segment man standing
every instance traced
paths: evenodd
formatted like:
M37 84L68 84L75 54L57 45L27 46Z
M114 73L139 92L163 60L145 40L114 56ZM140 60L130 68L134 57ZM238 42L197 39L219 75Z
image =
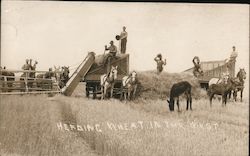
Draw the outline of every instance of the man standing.
M120 43L121 49L120 49L122 54L125 54L126 53L126 49L127 39L128 33L126 32L126 28L127 27L123 26L123 30L120 35Z
M153 59L156 61L157 65L157 74L160 74L163 70L163 65L166 65L166 58L163 62L162 57L162 56L163 55L159 54Z
M29 70L30 68L29 59L26 59L26 65L25 63L22 67L23 70Z
M34 70L35 71L36 70L36 66L38 63L36 60L35 62L32 66L32 59L30 59L30 70ZM35 78L35 72L31 72L30 75L30 77Z
M236 50L235 46L232 47L233 51L231 53L230 57L227 63L227 70L230 74L230 76L234 77L235 75L235 66L236 58L238 55L237 51Z
M232 47L233 51L231 52L230 59L230 60L234 60L238 55L238 52L237 54L235 46Z

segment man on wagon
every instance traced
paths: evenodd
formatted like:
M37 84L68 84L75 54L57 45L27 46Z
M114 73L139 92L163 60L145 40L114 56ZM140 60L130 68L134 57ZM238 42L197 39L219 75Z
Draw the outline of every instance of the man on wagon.
M36 66L38 63L36 60L35 62L32 66L32 59L30 59L30 70L36 71L34 70L36 70ZM30 72L30 77L35 78L35 73L37 72Z
M26 62L22 67L23 70L29 70L30 68L29 59L26 59Z
M237 50L236 52L236 47L234 46L232 47L233 51L231 52L230 59L231 60L235 60L235 59L238 55Z
M123 26L123 30L120 35L120 47L121 45L120 49L121 47L120 51L121 49L121 54L125 54L126 53L126 49L127 39L128 33L126 32L126 28L127 27Z
M114 57L116 56L117 51L117 47L115 46L113 41L110 41L110 45L108 48L106 44L105 46L105 50L109 50L109 54L107 55Z
M107 72L108 71L109 73L110 66L112 59L116 57L117 49L117 47L115 46L113 41L110 41L110 45L108 48L106 44L105 46L105 51L108 50L109 50L109 53L105 56L104 57L104 65L108 64Z
M203 72L200 65L200 61L199 57L195 56L192 61L194 65L194 68L193 73L195 77L197 77L201 75L202 77L203 73ZM195 61L196 59L196 63Z
M236 62L236 58L238 55L237 51L236 50L235 46L232 47L233 51L231 53L229 58L225 60L226 64L226 68L227 66L226 71L226 72L230 73L230 76L234 77L235 73L235 69L234 64Z
M163 65L166 65L166 58L163 62L162 57L162 56L163 55L159 54L153 59L156 61L157 65L157 74L160 74L163 70Z

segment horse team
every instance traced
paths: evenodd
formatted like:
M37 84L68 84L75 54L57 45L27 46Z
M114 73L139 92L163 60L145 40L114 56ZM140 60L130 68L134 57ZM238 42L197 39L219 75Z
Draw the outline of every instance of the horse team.
M226 106L227 98L230 98L233 92L233 98L236 102L237 98L237 92L241 91L240 92L240 100L242 101L244 85L244 82L246 78L246 73L244 69L240 69L235 78L228 75L223 75L221 79L217 78L212 78L209 82L209 87L207 92L209 97L210 105L212 107L212 102L214 95L222 95L222 104ZM65 66L61 68L59 67L55 67L53 72L51 67L47 73L41 74L36 75L36 70L35 72L37 61L31 69L32 72L24 72L19 79L24 81L25 77L32 81L27 84L31 89L34 84L32 80L36 79L36 86L47 89L49 88L52 89L52 85L51 81L47 81L54 77L58 84L59 88L63 88L66 84L69 79L69 67ZM177 106L179 112L179 95L185 94L186 99L187 103L186 109L192 110L192 95L191 93L192 87L190 83L186 81L181 82L177 83L172 86L170 92L170 99L166 100L169 104L170 111L174 111L174 105L176 100ZM135 70L128 75L123 77L122 80L121 95L121 99L124 97L125 100L130 100L134 98L136 93L138 83L137 74ZM106 74L101 75L100 79L101 91L102 95L101 99L105 99L107 96L108 90L110 90L110 96L113 97L114 82L117 78L118 66L112 66L110 72ZM1 70L1 75L7 76L5 78L1 77L1 81L7 81L7 86L12 88L13 83L11 82L15 80L15 73L4 70ZM24 91L24 85L21 90Z
M227 100L227 98L231 98L231 94L233 93L233 97L236 102L237 100L237 92L239 92L240 90L241 96L240 94L241 100L242 103L243 92L244 86L244 82L246 78L246 73L244 69L240 69L235 78L228 75L225 75L222 79L218 79L214 78L209 81L209 88L208 93L210 101L210 105L212 105L212 100L215 94L223 96L222 97L222 104L223 102L226 106Z
M109 73L108 74L104 74L100 76L101 93L102 93L101 99L105 99L107 96L107 91L110 90L110 97L113 97L113 91L116 78L117 80L118 66L111 66L111 69ZM130 100L135 97L135 95L137 87L137 74L134 70L133 72L128 75L129 76L124 76L122 79L121 96L120 98L124 97L126 101L128 99Z
M231 94L233 93L233 97L236 102L237 98L237 92L241 91L240 92L240 100L242 101L244 85L244 82L246 78L246 73L244 69L242 67L235 78L228 75L223 75L222 78L212 78L209 82L209 87L207 91L209 97L210 105L211 107L212 105L212 100L215 94L216 95L221 95L222 97L222 101L223 107L227 102L227 98L231 98ZM176 83L171 87L169 99L166 101L168 102L170 111L174 111L174 104L177 103L178 111L180 111L179 104L179 96L183 94L185 95L187 102L186 110L190 109L191 111L192 109L192 92L191 94L192 87L190 83L186 81L183 81ZM137 74L134 70L133 72L129 74L129 75L122 78L122 89L121 97L124 97L125 101L127 99L131 99L135 97L138 82L137 78ZM101 76L101 85L102 99L105 99L107 95L107 90L110 89L111 91L111 98L113 95L114 83L117 78L117 65L116 67L112 66L110 72ZM123 90L125 89L126 91Z
M227 100L227 98L230 98L232 93L235 101L237 100L237 92L240 91L241 103L242 101L244 85L244 82L246 78L246 73L244 69L242 67L235 78L228 75L224 75L221 79L217 78L212 78L209 82L208 94L210 103L210 108L212 105L212 100L215 94L216 95L221 95L222 97L222 106L226 106ZM175 99L177 99L177 104L178 110L179 112L179 96L184 93L186 96L187 101L187 105L186 110L188 110L190 103L190 110L192 110L192 103L191 90L192 86L187 81L183 81L173 85L170 91L170 100L167 100L169 104L169 107L170 111L174 111L174 107Z

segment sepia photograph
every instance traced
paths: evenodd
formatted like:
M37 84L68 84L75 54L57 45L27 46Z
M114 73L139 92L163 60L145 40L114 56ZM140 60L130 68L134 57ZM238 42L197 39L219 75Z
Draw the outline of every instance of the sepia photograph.
M3 0L1 4L1 39L0 62L0 156L35 156L39 155L58 156L199 156L249 156L249 66L250 8L248 4L218 3L130 2L50 1L39 1Z

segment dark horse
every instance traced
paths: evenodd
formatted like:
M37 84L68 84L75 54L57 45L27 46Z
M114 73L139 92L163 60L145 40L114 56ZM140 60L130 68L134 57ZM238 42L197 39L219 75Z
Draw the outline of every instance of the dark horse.
M234 89L233 95L236 102L237 99L237 92L240 91L241 95L241 103L242 101L244 86L244 82L246 78L246 73L244 69L245 68L241 68L239 72L237 73L237 77L236 75L238 82L237 80L238 84L238 86L237 84L235 91Z
M227 80L221 83L217 84L213 84L210 86L209 87L208 92L210 103L210 108L212 105L212 100L214 96L215 95L221 95L222 97L222 105L224 102L225 106L227 102L227 96L232 92L230 91L235 90L236 84L233 78L228 78Z
M14 78L15 74L13 72L7 71L6 71L4 67L4 69L0 68L0 76L1 74L0 80L3 81L7 81L7 88L8 86L9 88L13 86L13 82L8 82L9 81L15 81L15 76ZM2 83L2 88L3 86L4 88L6 83ZM8 88L7 90L9 91Z
M174 107L175 99L177 99L178 112L179 110L180 112L179 107L179 96L184 93L186 96L187 101L187 105L186 110L188 110L189 104L190 102L190 110L192 110L192 100L191 91L192 87L190 83L186 81L182 81L182 82L177 83L172 86L170 93L170 100L167 100L169 104L169 107L170 111L174 111Z

